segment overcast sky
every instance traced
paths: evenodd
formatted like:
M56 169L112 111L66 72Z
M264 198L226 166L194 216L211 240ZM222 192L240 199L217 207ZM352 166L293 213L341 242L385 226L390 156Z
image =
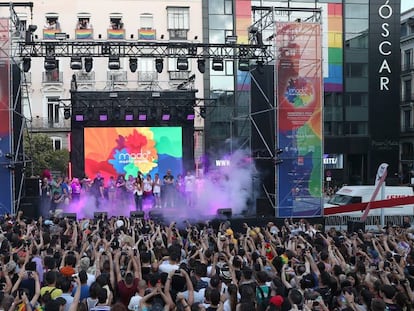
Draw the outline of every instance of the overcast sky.
M409 9L413 7L414 7L414 2L411 0L401 0L401 12L407 11Z

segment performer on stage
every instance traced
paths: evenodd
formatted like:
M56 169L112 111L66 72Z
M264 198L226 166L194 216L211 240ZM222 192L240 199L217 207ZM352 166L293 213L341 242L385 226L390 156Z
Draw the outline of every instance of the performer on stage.
M185 189L185 195L186 199L187 207L192 207L194 204L194 195L195 185L196 179L195 181L195 176L193 175L191 170L188 170L186 175L184 179Z
M153 183L152 178L150 174L147 174L145 179L143 181L143 198L146 203L150 203L151 207L153 204L153 189L152 187Z
M135 179L134 186L134 199L137 212L138 211L142 211L143 203L143 182L140 176L139 176Z
M91 194L94 196L95 200L95 204L96 208L99 208L101 203L100 201L104 199L104 179L101 175L99 171L93 181L91 188Z
M153 186L153 195L155 200L154 207L157 208L161 208L161 181L157 172L154 177Z
M174 207L174 177L171 173L171 169L168 169L166 175L165 174L163 178L164 184L164 206L165 208L170 207L170 208Z

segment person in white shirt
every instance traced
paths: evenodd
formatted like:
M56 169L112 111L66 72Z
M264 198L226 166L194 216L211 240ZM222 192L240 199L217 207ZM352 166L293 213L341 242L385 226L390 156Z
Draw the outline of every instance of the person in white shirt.
M152 185L153 183L152 178L150 174L147 174L145 179L143 181L143 200L145 201L144 205L150 203L152 207L153 197L153 190Z
M153 186L153 194L155 201L155 208L161 208L161 181L157 172L154 177Z
M180 251L175 248L177 247L171 246L170 246L168 250L169 256L168 260L162 262L159 266L159 270L162 274L162 272L169 273L173 271L175 271L179 269Z
M140 307L139 309L141 299L145 296L145 291L147 287L146 285L146 281L144 280L140 280L137 287L137 292L135 296L131 297L130 301L128 305L128 310L133 311L140 311Z

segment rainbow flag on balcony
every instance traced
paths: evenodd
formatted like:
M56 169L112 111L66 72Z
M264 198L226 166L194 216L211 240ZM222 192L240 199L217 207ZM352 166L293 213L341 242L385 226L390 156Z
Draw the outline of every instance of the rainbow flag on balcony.
M138 32L138 39L141 40L155 40L156 38L156 30L154 29L139 29Z
M123 29L108 29L107 34L108 35L108 39L124 39L125 37L125 30Z
M75 34L77 40L93 39L93 29L76 29Z
M55 39L55 33L57 33L61 32L60 29L43 29L43 39Z

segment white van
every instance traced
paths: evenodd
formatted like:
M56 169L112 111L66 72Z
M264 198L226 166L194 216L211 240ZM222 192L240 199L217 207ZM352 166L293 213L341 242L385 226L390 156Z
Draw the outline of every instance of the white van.
M325 209L332 207L357 203L364 203L370 201L375 188L373 184L372 186L344 186L332 196L324 206ZM402 224L402 220L403 216L414 216L414 204L409 205L397 206L388 208L384 208L385 223ZM363 211L354 211L356 212L343 213L331 215L325 217L325 225L329 227L345 225L348 220L359 220L363 213ZM385 199L391 199L412 196L414 195L413 188L400 186L385 186ZM366 222L366 225L376 225L380 221L381 209L370 209ZM377 201L383 199L381 198L381 189L374 200Z

